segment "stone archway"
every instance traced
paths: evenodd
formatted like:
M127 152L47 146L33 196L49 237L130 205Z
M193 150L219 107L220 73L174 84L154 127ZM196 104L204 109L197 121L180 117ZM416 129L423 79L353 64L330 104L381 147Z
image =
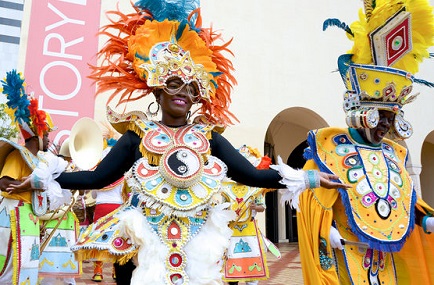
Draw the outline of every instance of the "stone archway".
M431 131L426 137L423 143L421 153L421 161L422 169L420 175L420 183L421 195L425 202L426 202L430 205L434 205L434 179L433 175L434 171L434 159L433 161L434 153L434 131Z
M279 155L284 162L296 168L300 168L304 165L302 156L305 142L309 130L321 128L328 126L327 122L315 112L309 109L301 107L292 107L284 110L277 114L268 127L265 140L265 148L264 153L267 154L276 162ZM297 241L296 222L296 218L295 211L287 206L282 206L280 202L280 195L275 191L267 194L266 199L267 208L266 213L266 224L267 236L272 242L293 241Z

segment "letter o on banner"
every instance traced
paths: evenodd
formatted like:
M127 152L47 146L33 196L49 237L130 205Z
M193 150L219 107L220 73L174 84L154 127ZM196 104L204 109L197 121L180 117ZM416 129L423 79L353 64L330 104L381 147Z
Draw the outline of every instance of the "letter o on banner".
M70 99L77 95L82 85L82 79L80 73L76 67L72 64L64 61L53 61L44 66L40 74L40 85L44 93L48 96L56 100L60 100L61 101ZM56 94L50 91L45 83L45 76L49 69L56 66L61 66L65 67L73 72L76 78L76 82L75 89L71 92L67 94L63 95Z

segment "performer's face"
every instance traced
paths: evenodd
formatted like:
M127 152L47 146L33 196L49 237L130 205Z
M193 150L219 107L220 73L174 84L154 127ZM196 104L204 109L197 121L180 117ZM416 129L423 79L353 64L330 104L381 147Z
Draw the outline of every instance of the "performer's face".
M393 124L395 117L395 113L385 110L379 110L379 122L377 126L376 127L369 130L370 134L370 139L368 138L369 141L374 144L379 144L390 130Z
M44 151L44 152L48 150L49 145L50 141L48 134L47 132L46 134L44 134L42 142L43 142L42 150Z
M177 78L173 78L168 80L166 84L167 86L166 88L158 90L156 97L156 101L160 104L162 112L162 122L166 124L184 124L186 121L187 114L190 109L193 105L192 96L197 96L198 91L195 85L191 84L185 84L181 79Z

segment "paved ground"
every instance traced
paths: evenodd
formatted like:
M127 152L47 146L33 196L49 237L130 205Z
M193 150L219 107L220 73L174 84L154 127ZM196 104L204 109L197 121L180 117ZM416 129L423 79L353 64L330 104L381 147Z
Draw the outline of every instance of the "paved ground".
M301 271L301 266L299 258L298 243L281 243L277 244L282 254L282 258L278 260L268 252L267 257L270 270L270 280L258 282L261 285L302 285L303 281ZM111 268L108 264L104 266L104 278L103 282L97 283L90 280L93 274L93 267L92 263L84 263L83 270L83 274L81 278L76 279L76 285L95 285L99 284L104 285L115 285L115 281L111 277Z

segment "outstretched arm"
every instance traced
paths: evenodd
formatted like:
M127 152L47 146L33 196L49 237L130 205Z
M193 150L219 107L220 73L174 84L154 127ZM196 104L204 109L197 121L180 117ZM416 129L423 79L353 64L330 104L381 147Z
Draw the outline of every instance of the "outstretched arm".
M139 152L140 137L135 133L131 131L128 131L121 137L111 150L98 165L94 171L82 171L66 173L62 173L56 180L63 188L80 190L81 189L100 189L116 181L122 177L125 172L129 170L135 161L141 157L140 150Z
M139 150L140 138L138 135L133 132L129 131L122 136L113 148L108 154L100 163L94 171L63 172L56 180L62 188L67 189L81 190L90 189L100 189L116 181L123 176L123 175L141 155ZM21 191L30 190L32 187L29 179L28 179L19 185L9 185L7 189L9 191Z
M280 188L285 187L279 182L282 178L277 171L269 169L270 170L258 170L243 156L236 150L228 140L216 132L212 132L211 149L211 154L222 160L228 166L228 177L237 182L248 186L266 188Z
M228 166L228 177L237 182L246 185L254 187L269 188L276 189L286 187L281 183L282 177L278 171L272 169L264 170L258 170L243 156L235 149L229 141L219 134L213 131L212 135L211 146L212 154L222 160ZM320 179L320 185L325 188L331 189L340 187L343 188L348 188L349 186L332 180L336 180L339 178L335 175L324 173L319 173Z

